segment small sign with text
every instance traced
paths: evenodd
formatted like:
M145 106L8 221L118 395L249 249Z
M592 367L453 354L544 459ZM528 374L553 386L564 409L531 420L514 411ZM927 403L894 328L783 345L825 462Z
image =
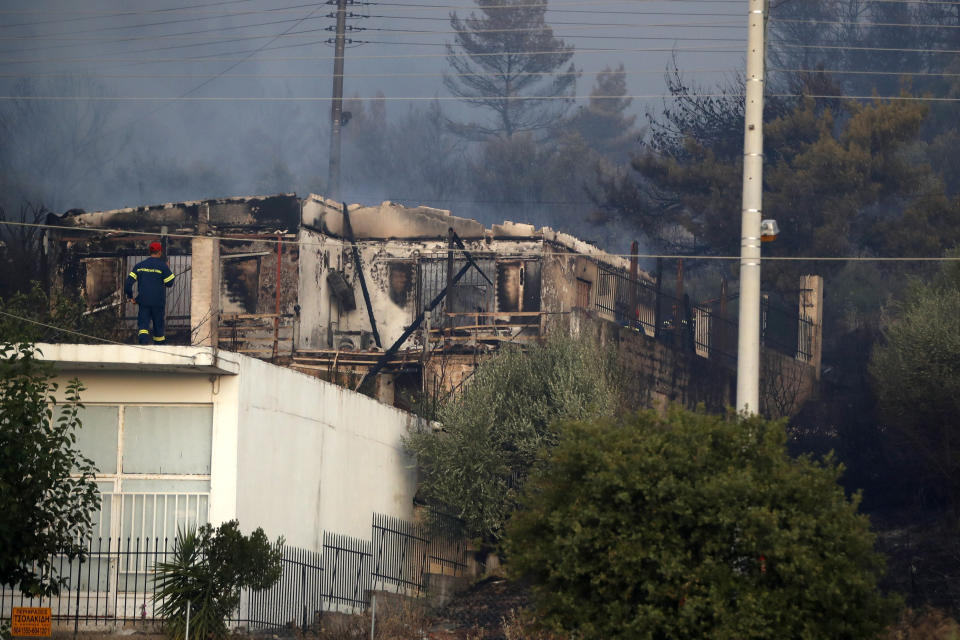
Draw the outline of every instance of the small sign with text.
M18 637L50 637L52 633L51 616L51 609L47 607L14 607L12 611L11 624L11 635Z

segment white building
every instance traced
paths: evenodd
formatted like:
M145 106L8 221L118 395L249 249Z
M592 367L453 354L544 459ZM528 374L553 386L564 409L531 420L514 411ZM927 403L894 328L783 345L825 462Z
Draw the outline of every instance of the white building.
M84 386L78 446L98 465L97 482L104 500L95 535L104 538L174 539L178 527L238 519L244 532L261 526L272 539L282 534L289 545L321 552L324 531L361 538L369 538L373 512L411 521L416 479L415 463L405 452L401 440L415 424L416 417L361 395L307 375L235 353L203 347L39 344L43 359L55 365L61 393L70 379L79 377Z

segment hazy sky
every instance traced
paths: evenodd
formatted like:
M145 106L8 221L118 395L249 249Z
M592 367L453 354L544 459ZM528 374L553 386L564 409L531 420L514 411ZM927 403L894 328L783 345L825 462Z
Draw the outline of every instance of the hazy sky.
M254 145L283 157L298 175L325 175L333 48L334 4L299 0L165 0L135 2L118 0L0 0L0 83L4 97L16 95L22 78L30 78L35 94L47 96L98 95L119 100L96 104L109 116L97 139L115 147L114 160L121 163L147 163L151 148L173 155L185 164L201 162L229 168L241 185L245 179L244 149ZM628 74L628 90L636 96L665 93L664 71L674 57L693 82L708 87L733 78L742 67L745 46L747 3L743 0L550 0L548 18L557 35L576 48L574 63L583 73L577 85L577 96L588 96L597 71L623 63ZM444 88L441 76L446 67L444 43L451 40L449 14L468 15L475 5L468 0L389 0L352 4L346 64L345 94L371 98L380 90L387 98L391 118L436 96L448 111L460 108ZM56 205L95 208L132 205L130 199L155 196L142 186L134 190L103 189L74 192ZM658 111L659 99L635 99L633 109L641 118L648 108Z

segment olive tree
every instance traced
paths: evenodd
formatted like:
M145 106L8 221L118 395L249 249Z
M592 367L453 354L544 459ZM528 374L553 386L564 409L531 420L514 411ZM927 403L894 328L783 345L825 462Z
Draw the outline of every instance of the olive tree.
M559 421L612 415L617 406L617 367L612 354L591 341L555 335L541 345L532 345L526 350L509 346L481 363L460 394L449 397L439 408L438 421L443 425L441 431L423 430L407 439L408 449L416 456L421 476L420 494L429 502L463 521L467 535L493 544L499 540L505 522L515 508L519 489L531 469L539 449L556 443L556 433L552 425Z

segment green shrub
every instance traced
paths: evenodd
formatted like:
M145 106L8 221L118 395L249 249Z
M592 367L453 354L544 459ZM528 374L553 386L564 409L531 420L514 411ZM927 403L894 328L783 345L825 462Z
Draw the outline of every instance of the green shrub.
M84 562L94 513L100 508L100 498L95 481L96 467L80 450L75 442L82 426L80 417L82 384L75 378L63 389L58 411L54 410L57 389L52 365L39 359L39 354L31 343L21 343L16 345L0 342L0 584L9 585L29 597L56 595L68 584L54 560L58 554Z
M249 537L241 534L237 520L232 520L214 529L209 523L194 531L178 533L171 560L156 564L157 586L154 596L160 616L165 619L167 633L174 640L185 638L187 607L189 601L191 636L205 640L227 635L226 620L239 606L241 587L257 590L270 588L279 578L282 572L281 557L282 537L272 545L261 528L256 529Z
M516 348L506 348L482 362L461 393L448 400L440 407L438 419L443 425L442 432L426 431L415 434L405 444L415 454L420 472L420 495L432 504L462 520L468 536L496 544L502 534L503 525L515 508L519 488L525 480L541 447L551 445L557 440L553 425L560 420L584 419L613 414L617 406L616 368L611 354L590 341L554 335L545 344L531 346L526 352Z
M885 562L875 550L867 516L857 514L858 495L849 500L837 483L841 467L786 455L783 424L756 418L727 418L673 409L665 419L649 411L617 424L611 421L569 423L563 427L557 447L547 452L529 484L523 507L512 519L506 543L510 571L533 581L538 609L553 629L575 632L577 638L765 638L872 638L882 629L897 601L882 596L876 586Z

